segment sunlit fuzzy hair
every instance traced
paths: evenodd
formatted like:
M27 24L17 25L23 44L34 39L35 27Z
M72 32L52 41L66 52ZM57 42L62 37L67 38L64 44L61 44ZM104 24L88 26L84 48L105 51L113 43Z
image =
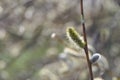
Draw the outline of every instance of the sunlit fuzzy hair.
M66 30L66 33L69 40L71 42L78 46L78 47L83 48L85 47L85 41L84 41L82 36L80 36L78 32L72 27L68 27Z

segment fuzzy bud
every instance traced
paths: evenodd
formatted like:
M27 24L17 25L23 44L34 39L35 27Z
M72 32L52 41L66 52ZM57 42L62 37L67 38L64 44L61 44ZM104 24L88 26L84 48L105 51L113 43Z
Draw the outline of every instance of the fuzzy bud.
M80 36L78 32L72 27L68 27L66 33L69 40L76 45L82 48L86 47L85 46L85 41L84 41L82 36Z
M90 60L92 64L96 63L97 61L101 59L101 55L97 53L93 54L93 55Z

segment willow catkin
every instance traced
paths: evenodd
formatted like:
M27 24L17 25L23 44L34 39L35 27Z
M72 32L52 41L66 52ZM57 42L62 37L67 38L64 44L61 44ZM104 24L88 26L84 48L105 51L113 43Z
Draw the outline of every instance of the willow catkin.
M80 47L80 48L84 48L85 46L85 41L84 41L82 36L80 36L78 32L72 27L68 27L66 31L67 36L70 41Z

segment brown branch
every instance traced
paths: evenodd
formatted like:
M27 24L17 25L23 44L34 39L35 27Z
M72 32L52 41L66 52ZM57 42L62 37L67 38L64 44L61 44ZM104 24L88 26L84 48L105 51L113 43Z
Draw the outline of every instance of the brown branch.
M83 0L80 0L80 4L81 16L82 20L81 18L82 22L82 24L83 32L84 40L86 44L84 48L84 50L86 54L87 61L89 69L89 73L90 73L91 80L93 80L93 79L92 66L89 58L88 47L87 42L86 31L85 26L84 17L83 4Z

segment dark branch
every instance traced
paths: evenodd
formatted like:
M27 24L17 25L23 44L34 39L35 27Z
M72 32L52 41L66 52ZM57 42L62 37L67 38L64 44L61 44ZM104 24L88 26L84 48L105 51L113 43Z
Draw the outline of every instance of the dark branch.
M82 23L83 31L84 40L86 44L84 50L86 54L87 61L89 69L89 73L90 73L91 80L93 80L93 79L92 66L90 62L88 50L87 39L86 35L86 31L85 26L84 17L83 4L83 0L80 0L80 5L81 15L82 21L81 19Z

